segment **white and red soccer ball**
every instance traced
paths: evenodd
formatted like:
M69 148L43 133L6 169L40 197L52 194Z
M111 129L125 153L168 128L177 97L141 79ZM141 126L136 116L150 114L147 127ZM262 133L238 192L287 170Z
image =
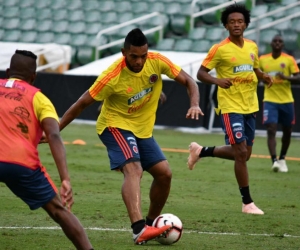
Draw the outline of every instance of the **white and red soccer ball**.
M181 238L183 231L183 226L181 221L176 215L169 213L165 213L167 214L162 214L157 217L154 221L152 226L155 227L159 228L166 225L172 225L172 229L167 233L166 237L161 237L157 239L158 242L164 245L170 245L175 243Z

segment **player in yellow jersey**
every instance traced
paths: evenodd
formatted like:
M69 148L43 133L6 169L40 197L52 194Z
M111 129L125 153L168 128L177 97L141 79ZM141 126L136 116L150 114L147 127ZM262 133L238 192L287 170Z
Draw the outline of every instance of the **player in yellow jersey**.
M148 44L147 39L140 29L134 29L126 36L122 52L123 56L102 72L91 87L68 109L61 119L60 124L62 129L74 119L87 107L96 101L104 101L97 121L96 128L100 139L107 148L111 170L117 170L122 172L124 176L122 191L122 197L127 209L133 231L133 239L135 244L143 244L150 240L160 236L169 230L171 226L165 226L159 229L152 226L153 221L161 212L169 195L172 175L168 162L152 135L158 105L163 83L161 75L164 74L185 86L190 97L190 105L185 118L197 120L203 114L199 106L199 92L198 85L186 72L159 53L153 52L148 52ZM140 183L144 170L152 175L153 181L150 190L150 205L145 222L141 209L141 196Z
M195 142L190 143L190 154L188 160L188 165L190 169L194 168L196 163L200 158L207 157L217 157L234 161L234 169L239 188L242 198L242 213L263 214L265 213L255 205L250 194L247 166L247 162L251 156L253 143L255 134L255 113L259 110L257 94L256 91L258 82L257 78L262 79L270 85L272 84L272 80L270 76L260 71L258 59L258 50L257 46L253 41L243 38L243 33L250 23L250 13L244 5L240 5L234 4L227 7L222 13L221 20L224 26L229 31L229 37L212 47L208 53L199 70L197 76L201 82L211 84L216 84L218 88L217 96L218 102L217 114L220 115L222 127L225 134L225 139L226 145L222 146L210 147L201 146ZM217 74L217 78L211 76L208 72L215 67Z
M288 168L285 159L290 143L292 130L292 126L295 122L294 100L291 88L292 83L300 84L300 77L298 65L293 57L283 52L284 42L281 35L277 35L273 37L271 44L272 53L262 55L259 59L261 69L273 77L274 85L270 88L265 87L264 93L263 118L263 123L267 129L267 143L272 162L272 170L275 172L288 172ZM282 136L281 141L282 143L279 157L277 160L276 147L276 140L277 124L281 124L282 132Z
M0 143L1 147L0 156L0 182L3 182L12 192L26 203L32 211L42 207L54 221L60 225L64 233L77 249L86 250L92 250L92 246L80 222L71 211L73 203L73 195L67 166L65 150L60 134L58 117L54 107L50 100L37 89L33 85L36 75L36 64L37 56L30 51L16 50L15 54L11 57L10 67L7 71L8 79L0 79L0 94L1 103L0 114ZM49 143L52 155L57 167L61 181L61 186L59 194L57 189L39 158L37 147L43 132L44 131ZM33 235L37 240L39 238Z

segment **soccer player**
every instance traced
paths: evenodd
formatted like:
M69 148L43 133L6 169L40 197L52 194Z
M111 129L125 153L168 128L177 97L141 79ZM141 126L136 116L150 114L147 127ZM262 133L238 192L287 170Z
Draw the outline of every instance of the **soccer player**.
M218 102L217 114L220 115L222 128L225 133L225 141L226 145L222 146L209 147L201 146L195 142L192 142L189 147L190 153L188 160L188 168L193 169L196 163L200 158L207 157L217 157L234 161L234 171L242 198L242 213L263 214L265 213L255 205L250 194L247 165L247 162L251 156L253 143L255 134L255 125L256 113L259 108L258 104L257 91L258 78L267 82L270 88L272 81L270 76L259 69L258 52L257 46L253 41L243 38L243 33L250 22L250 13L244 5L233 4L229 6L222 11L221 20L223 25L229 33L229 36L218 44L213 45L202 64L197 74L197 78L203 83L214 84L218 86L217 98ZM211 76L208 72L215 67L217 74L217 78Z
M172 174L167 160L152 134L155 121L157 107L162 89L162 73L185 86L190 97L190 107L187 112L186 118L199 120L199 115L203 115L199 105L199 92L198 85L186 72L159 53L153 52L148 52L148 44L147 39L140 29L133 29L127 34L122 51L123 57L117 60L98 76L94 83L64 114L60 122L60 128L63 129L87 107L96 101L103 101L101 112L97 120L96 130L100 139L107 148L111 170L117 170L122 172L124 176L122 191L122 197L127 209L133 231L133 239L136 244L142 244L167 232L170 226L165 226L159 229L151 226L155 218L160 215L170 192ZM141 205L141 196L140 183L144 170L152 175L153 181L150 190L150 207L145 221L142 216Z
M77 249L85 250L93 248L80 222L71 212L71 207L74 201L67 166L65 150L60 134L57 114L50 100L32 85L36 76L36 62L37 56L30 51L16 50L15 54L11 57L10 67L7 71L8 79L0 79L0 96L1 100L0 117L0 125L1 129L0 138L1 147L0 156L0 182L5 183L10 190L27 204L32 211L41 207L47 212L52 219L60 225L65 234L72 242ZM42 135L44 130L46 136L61 179L60 197L58 191L38 156L37 146Z
M288 172L288 168L285 159L290 143L292 130L292 126L295 122L294 103L293 95L291 89L291 84L300 83L299 69L294 58L286 53L282 52L284 45L284 41L281 35L277 35L273 37L271 44L272 52L261 56L259 60L260 64L260 69L272 76L273 78L274 85L270 88L265 87L264 91L263 108L263 123L266 127L267 131L267 143L272 162L272 170L275 172ZM277 124L281 124L282 129L281 148L279 159L277 159L276 148L276 140Z

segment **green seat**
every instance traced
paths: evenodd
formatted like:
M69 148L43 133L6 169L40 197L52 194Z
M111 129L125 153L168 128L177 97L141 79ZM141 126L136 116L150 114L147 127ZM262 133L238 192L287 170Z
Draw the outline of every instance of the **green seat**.
M191 51L192 49L192 47L193 41L189 39L177 39L179 40L175 40L174 49L174 51Z
M299 33L298 33L291 29L287 29L282 31L282 35L284 40L284 48L288 51L292 53L293 52L300 49L299 42L299 37L300 39Z
M175 39L171 38L166 38L161 40L156 44L155 48L156 50L165 51L163 50L168 51L172 51L175 43Z
M22 21L19 26L19 29L23 31L30 31L35 29L37 25L36 20L31 18L32 19L28 19L22 20Z
M68 20L72 22L80 21L84 21L85 19L85 15L84 11L80 10L73 10L75 11L71 11L68 16Z
M34 8L35 7L37 9L46 9L50 8L51 2L52 1L47 1L35 0Z
M104 12L102 13L101 14L101 23L106 24L110 24L110 26L114 26L113 25L118 23L118 17L116 12Z
M164 13L170 16L173 15L177 16L176 15L181 12L181 8L180 3L174 2L173 2L167 5L165 5L165 8Z
M52 15L52 19L55 21L66 20L68 20L68 13L66 9L57 9L59 10L54 10Z
M132 9L131 11L135 14L140 14L144 15L144 14L148 13L148 4L146 2L140 1L142 2L133 2L131 3Z
M210 12L197 18L198 19L199 19L206 24L213 25L211 24L216 24L220 22L220 20L217 14L217 12ZM203 10L214 7L215 5L211 3L203 3L205 4L201 4L201 10Z
M124 13L124 14L127 13L131 13L132 8L131 3L130 1L122 1L120 2L116 2L116 5L114 9L115 11L121 14Z
M212 42L208 40L194 40L192 45L191 47L191 51L194 52L200 52L207 53L211 47L212 46Z
M50 0L51 4L49 7L53 10L58 10L65 9L67 5L68 5L66 0ZM70 1L71 2L74 0Z
M68 31L69 23L68 21L63 20L61 21L55 21L53 22L52 31L56 33L61 33L66 32Z
M70 45L76 47L81 46L85 46L87 39L87 35L85 34L72 34L71 37L70 41Z
M166 7L165 6L163 2L156 2L149 4L149 9L148 7L149 13L154 12L158 12L163 13Z
M280 22L278 25L277 23L275 27L277 30L281 30L280 31L289 29L291 26L291 22L290 20L286 20L288 21Z
M251 21L248 27L248 29L254 29L258 27L258 25L260 26L264 25L273 21L273 18L271 17L263 17L265 18L260 18L256 21L252 22Z
M300 6L296 6L287 10L286 11L286 15L288 16L293 14L298 13L300 12Z
M23 0L21 1L20 1L19 5L22 9L23 8L33 7L35 3L35 0Z
M95 35L95 37L100 30L101 32L102 27L101 23L96 23L96 22L94 23L86 24L85 34L90 35Z
M37 32L35 31L25 31L27 32L22 32L22 34L20 38L20 42L29 43L35 43L37 38Z
M123 23L131 20L134 19L134 16L132 12L120 12L122 13L118 13L118 21L121 23Z
M271 16L275 18L278 19L276 18L281 18L285 16L285 11L280 11L276 13ZM275 5L271 5L269 8L269 12L276 10L285 6L278 4Z
M82 2L82 7L84 11L88 11L99 10L101 8L100 3L96 0L85 0L83 1Z
M54 37L53 42L59 44L65 45L69 45L71 41L71 35L68 33L56 33L58 34L54 34Z
M81 10L82 8L82 2L84 1L78 0L71 0L73 1L68 1L68 4L66 6L67 9L72 11L77 10Z
M38 26L37 24L35 30L37 30L39 32L44 32L52 30L53 24L52 20L48 19L44 20L39 20L38 22Z
M0 29L0 41L2 41L3 40L5 31L2 29Z
M18 18L11 18L7 19L3 19L2 28L7 29L18 29L20 24L20 19Z
M84 65L89 63L93 61L94 61L95 55L95 49L91 47L84 46L77 49L76 57L76 61L81 65Z
M35 8L29 7L31 8L24 8L20 9L20 12L19 17L22 19L32 18L35 17L36 12Z
M21 31L17 30L6 30L4 33L3 37L3 41L8 42L19 42L21 35Z
M192 40L196 40L203 39L205 36L205 34L207 30L205 27L197 27L189 31L188 36L188 38Z
M38 33L36 40L37 43L52 43L54 40L54 34L51 32L40 32L42 33Z
M216 42L216 41L220 41L224 39L225 38L224 33L224 28L218 27L211 27L213 28L209 28L206 33L206 39Z
M116 7L114 1L108 0L104 1L106 0L103 1L103 0L100 3L100 4L99 8L100 12L104 12L115 11L115 9L117 6Z
M266 5L257 5L253 7L251 11L251 16L254 17L258 17L266 13L267 13L268 9L268 6Z
M263 43L270 44L273 37L279 33L277 30L273 29L265 29L260 31L260 41L258 42Z
M77 22L70 22L68 26L68 32L72 34L75 34L84 33L86 28L85 22L79 21Z
M8 1L4 1L0 4L3 4L5 6L17 6L19 4L19 0L10 0Z
M18 17L20 13L20 11L18 7L12 6L7 6L9 7L5 7L2 12L2 16L6 18L11 18Z
M50 9L44 8L46 9L41 9L36 11L35 19L36 18L38 20L52 19L52 13L51 9Z
M296 18L292 20L292 25L291 26L294 31L299 32L300 32L300 17Z
M101 22L102 19L101 14L98 10L93 10L91 11L86 11L85 14L85 22L88 23Z
M289 5L293 3L295 3L299 0L281 0L281 4L284 5Z

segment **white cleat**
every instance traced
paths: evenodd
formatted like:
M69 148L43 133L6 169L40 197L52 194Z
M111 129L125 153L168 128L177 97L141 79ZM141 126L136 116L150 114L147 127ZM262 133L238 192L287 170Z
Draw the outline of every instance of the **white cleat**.
M274 172L279 172L280 166L279 162L277 160L275 161L274 162L272 166L273 173Z
M252 203L248 204L243 204L242 207L242 211L243 213L252 214L262 215L265 213L255 205L253 201Z
M190 154L189 155L187 164L189 169L192 170L193 170L196 164L200 159L199 155L203 147L195 142L192 142L189 146L189 150Z
M279 160L278 159L279 168L279 172L288 172L288 168L286 164L286 161L283 159Z

